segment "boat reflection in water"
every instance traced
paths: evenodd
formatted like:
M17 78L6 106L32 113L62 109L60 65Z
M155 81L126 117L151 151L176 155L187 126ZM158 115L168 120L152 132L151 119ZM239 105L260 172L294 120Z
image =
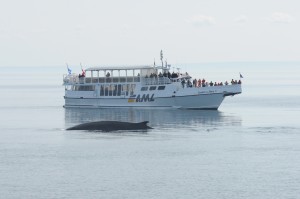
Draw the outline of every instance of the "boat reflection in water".
M97 121L113 121L136 122L149 121L148 125L153 128L157 130L163 129L167 130L178 129L204 128L225 127L240 126L242 121L239 116L231 115L227 113L223 113L219 111L215 111L209 110L208 111L172 109L161 109L139 108L109 108L93 109L71 108L65 108L65 124L66 128L79 124L88 122Z

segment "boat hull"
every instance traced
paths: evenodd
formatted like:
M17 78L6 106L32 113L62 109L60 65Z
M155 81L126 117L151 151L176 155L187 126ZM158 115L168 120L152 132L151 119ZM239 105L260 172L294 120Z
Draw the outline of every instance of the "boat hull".
M66 91L65 96L65 107L78 107L93 108L116 107L169 107L187 109L212 109L217 110L221 104L225 97L240 94L242 91L240 83L235 85L221 86L202 87L198 88L197 87L189 88L181 88L175 85L166 86L166 89L163 91L152 91L142 92L144 91L135 92L131 95L115 96L100 96L98 90L92 91ZM135 90L141 90L140 88Z
M202 94L186 96L182 96L162 97L154 98L153 101L143 101L134 99L126 98L71 98L65 97L65 107L83 107L90 108L113 107L168 107L188 109L212 109L216 110L221 104L224 98L225 97L223 93L216 93L212 94Z

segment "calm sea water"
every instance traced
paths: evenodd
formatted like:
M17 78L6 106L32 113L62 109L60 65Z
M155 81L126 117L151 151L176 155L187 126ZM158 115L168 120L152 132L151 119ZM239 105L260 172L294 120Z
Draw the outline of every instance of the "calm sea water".
M300 198L300 101L300 62L281 63L207 63L182 65L183 72L187 71L194 77L215 81L224 81L238 78L240 71L243 75L243 94L226 98L218 111L181 110L167 109L130 109L126 108L116 109L63 109L63 102L64 89L62 85L62 74L66 72L66 67L1 67L0 89L1 93L0 114L0 198L167 198ZM84 122L98 120L115 120L135 122L147 120L153 129L142 132L119 132L107 133L78 131L66 132L65 128ZM80 67L71 67L74 72L80 72Z

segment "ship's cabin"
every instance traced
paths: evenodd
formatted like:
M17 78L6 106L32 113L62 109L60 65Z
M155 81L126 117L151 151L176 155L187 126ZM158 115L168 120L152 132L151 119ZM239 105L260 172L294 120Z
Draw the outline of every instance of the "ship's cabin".
M107 84L116 83L114 84L123 83L140 83L143 85L152 85L171 84L171 75L169 71L170 65L166 67L156 66L150 66L118 67L95 67L89 68L85 70L86 74L84 76L80 74L79 75L75 74L68 75L64 75L64 85L73 84Z

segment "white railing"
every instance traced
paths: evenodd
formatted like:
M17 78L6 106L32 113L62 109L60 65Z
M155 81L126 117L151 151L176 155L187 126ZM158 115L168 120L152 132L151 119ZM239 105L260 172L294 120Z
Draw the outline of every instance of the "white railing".
M79 82L79 78L77 74L68 74L68 75L66 74L64 75L63 76L63 83L66 84L74 84Z
M131 76L123 77L125 76L119 77L80 77L76 74L66 75L66 73L63 77L63 80L64 84L80 84L103 83L127 83L136 82L140 82L141 78L138 76Z

